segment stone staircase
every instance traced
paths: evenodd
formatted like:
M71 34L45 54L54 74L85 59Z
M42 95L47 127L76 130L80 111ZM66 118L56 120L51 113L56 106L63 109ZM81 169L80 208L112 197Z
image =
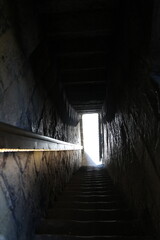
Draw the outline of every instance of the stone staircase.
M116 188L113 184L106 170L102 167L82 167L73 177L71 181L56 202L53 209L49 209L46 218L42 219L36 233L35 240L89 240L93 239L98 240L149 240L154 239L149 229L145 227L141 220L138 221L134 213L129 210Z

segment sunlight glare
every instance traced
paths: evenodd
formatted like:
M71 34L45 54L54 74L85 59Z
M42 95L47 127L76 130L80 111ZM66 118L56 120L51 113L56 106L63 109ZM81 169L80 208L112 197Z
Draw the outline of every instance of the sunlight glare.
M89 158L92 161L97 165L100 164L99 158L100 160L99 153L99 122L98 113L93 113L95 114L84 114L82 117L83 125L83 129L84 147L84 151L85 153Z

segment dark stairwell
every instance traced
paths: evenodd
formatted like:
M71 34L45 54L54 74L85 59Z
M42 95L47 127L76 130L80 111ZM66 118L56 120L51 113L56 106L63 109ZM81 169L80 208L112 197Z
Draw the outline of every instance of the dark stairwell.
M160 69L160 5L158 0L151 1L137 0L107 0L45 0L2 0L0 4L1 15L0 22L0 151L0 240L63 239L132 239L152 239L160 236L160 133L159 117L160 111L159 75ZM104 166L99 168L82 167L82 151L79 145L83 145L81 119L82 113L99 112L100 153ZM42 217L47 220L40 221Z
M46 217L42 219L37 231L35 239L38 240L63 240L67 239L72 240L92 239L109 240L149 240L154 239L153 234L153 230L151 226L146 224L144 220L138 218L135 212L131 211L121 195L114 185L110 177L105 168L101 166L97 167L93 167L82 167L74 176L63 192L58 198L53 207L47 211Z

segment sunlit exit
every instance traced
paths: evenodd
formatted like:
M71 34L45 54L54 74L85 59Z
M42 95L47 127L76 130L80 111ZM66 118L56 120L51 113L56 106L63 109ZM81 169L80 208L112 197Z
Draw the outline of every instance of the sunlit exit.
M92 114L85 114L82 116L83 128L83 134L84 150L86 159L89 164L100 164L99 143L99 121L98 114L96 113Z

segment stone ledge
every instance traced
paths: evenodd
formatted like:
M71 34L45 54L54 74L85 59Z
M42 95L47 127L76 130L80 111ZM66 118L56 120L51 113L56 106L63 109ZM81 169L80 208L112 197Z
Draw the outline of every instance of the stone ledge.
M18 151L51 151L78 150L82 150L83 148L82 146L62 141L58 140L48 137L32 133L10 125L4 123L0 123L0 150L1 152Z

